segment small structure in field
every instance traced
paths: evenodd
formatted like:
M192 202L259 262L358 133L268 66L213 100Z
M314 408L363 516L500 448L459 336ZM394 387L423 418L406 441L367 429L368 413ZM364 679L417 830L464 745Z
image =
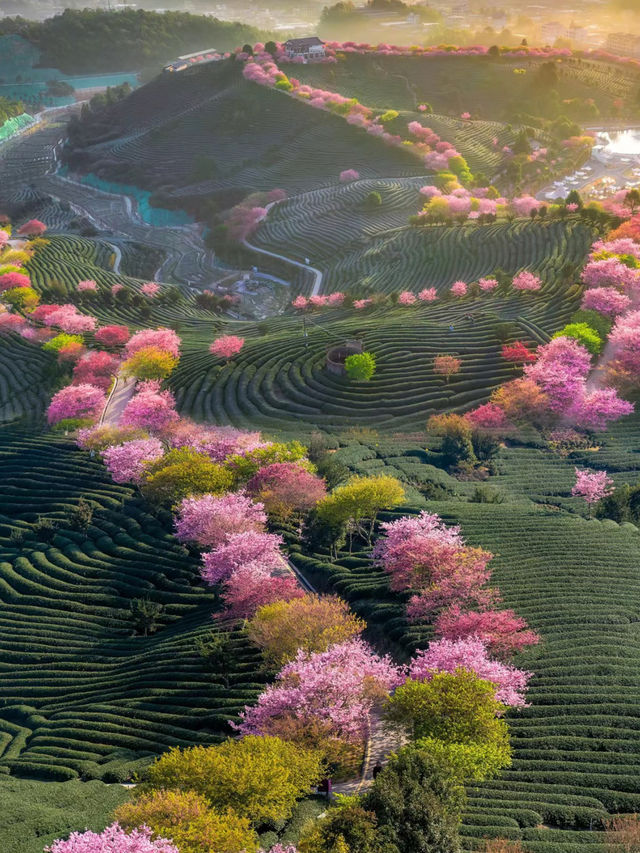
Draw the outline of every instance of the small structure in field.
M336 375L346 375L345 361L350 355L363 353L363 346L362 341L353 339L332 347L327 351L326 360L326 367L328 371Z

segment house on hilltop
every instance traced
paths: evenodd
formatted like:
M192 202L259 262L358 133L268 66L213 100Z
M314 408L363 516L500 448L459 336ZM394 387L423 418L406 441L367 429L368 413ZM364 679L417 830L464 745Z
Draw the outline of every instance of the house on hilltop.
M301 56L305 59L317 59L325 57L325 51L324 42L316 36L294 39L290 39L284 43L284 48L286 53L289 58L293 58Z

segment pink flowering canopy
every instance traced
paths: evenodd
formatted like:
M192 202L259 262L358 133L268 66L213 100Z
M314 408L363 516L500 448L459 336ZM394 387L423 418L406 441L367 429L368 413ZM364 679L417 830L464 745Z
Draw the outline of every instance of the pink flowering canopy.
M98 288L97 283L93 280L84 280L77 283L76 289L80 292L96 292Z
M243 532L228 534L226 540L212 550L202 555L202 562L201 575L208 584L213 585L228 579L232 574L243 566L249 564L258 565L265 569L268 573L272 573L283 568L285 564L280 548L283 542L280 536L255 530L248 530Z
M628 311L632 303L630 297L620 292L616 289L612 287L596 287L585 291L580 308L587 310L594 310L607 316L614 317Z
M149 282L142 285L141 289L141 293L146 296L153 298L157 296L160 291L160 287L157 283L153 282Z
M436 288L432 287L433 288L425 288L421 290L418 294L418 300L425 302L434 302L437 298L437 292Z
M245 343L245 339L241 337L232 335L226 335L218 338L210 345L209 352L218 357L223 358L230 358L241 350Z
M68 385L56 393L53 397L47 411L47 419L50 424L55 424L63 420L77 418L95 419L102 411L106 402L106 397L103 390L90 384Z
M129 358L135 353L142 349L150 347L156 347L161 350L168 352L175 357L179 357L181 341L179 337L173 330L164 328L156 329L145 329L135 333L130 339L126 345L125 352L126 357Z
M229 535L248 531L263 532L267 517L262 503L252 501L250 497L241 492L217 496L207 494L197 497L183 499L179 506L175 522L176 537L183 542L194 542L201 546L215 547L226 542Z
M398 299L398 304L404 306L412 305L416 303L416 295L409 291L404 291L399 294Z
M464 297L467 293L467 286L465 282L461 281L456 281L450 289L451 294L456 297Z
M69 334L80 334L86 332L93 331L97 324L97 320L91 316L79 313L75 305L71 304L57 306L52 310L48 311L42 318L42 322L46 325L56 327Z
M9 272L0 275L0 293L17 287L29 287L31 283L29 275L17 272Z
M98 329L94 334L94 339L103 346L112 347L122 346L130 339L130 332L128 326L110 325Z
M274 574L259 563L249 562L234 570L224 583L221 598L226 607L225 616L238 619L247 619L252 617L260 607L279 601L286 601L301 597L305 594L293 574Z
M153 387L145 387L133 396L125 408L120 420L120 425L139 428L154 432L160 432L166 429L171 425L177 423L179 417L175 409L175 400L170 391L161 391Z
M268 734L276 730L278 721L287 716L304 721L318 720L329 724L335 736L350 742L361 742L365 738L367 714L375 702L403 681L401 670L387 657L379 657L364 640L358 638L330 646L326 651L309 654L300 649L295 659L283 667L274 683L261 694L256 705L245 709L241 714L242 721L238 727L242 734Z
M109 387L113 377L117 372L119 365L118 358L104 351L92 350L80 357L73 371L73 384L89 383L101 388L106 391Z
M354 169L346 169L341 172L339 177L341 182L344 183L350 182L358 180L360 176L358 171Z
M480 678L492 682L496 688L495 699L508 707L521 707L526 705L525 698L527 684L532 674L490 658L484 641L476 636L463 639L453 640L443 639L431 642L427 650L419 650L409 665L409 677L418 681L430 681L437 672L445 672L453 674L460 668L473 672Z
M118 823L114 823L99 834L89 831L72 833L67 840L55 840L51 846L45 848L45 853L179 853L178 848L170 841L164 838L152 837L152 831L148 827L136 828L129 833L120 827Z
M109 446L102 453L103 460L114 482L121 484L129 482L139 484L142 480L146 464L162 457L164 453L163 444L156 438L130 440L118 445Z
M540 279L533 274L527 271L522 271L514 277L512 285L515 290L524 291L530 291L532 292L540 290L542 285Z
M22 225L18 230L18 234L24 236L41 236L47 229L47 225L36 219L32 219Z
M503 411L500 407L493 403L487 403L465 414L465 418L470 422L473 428L486 431L499 433L508 431L513 428Z
M613 481L608 475L606 471L592 471L588 469L581 469L575 468L576 480L571 492L573 496L582 497L589 506L590 506L613 493Z
M527 646L534 645L540 641L539 635L528 627L527 622L510 609L498 610L488 609L478 610L463 610L458 604L454 604L439 615L435 625L435 631L438 636L451 641L456 641L473 637L481 639L487 647L489 653L502 660L507 659Z
M262 468L248 481L246 488L248 493L262 500L268 512L279 512L293 511L306 512L312 509L326 494L326 485L321 478L311 473L300 465L293 462L276 462Z

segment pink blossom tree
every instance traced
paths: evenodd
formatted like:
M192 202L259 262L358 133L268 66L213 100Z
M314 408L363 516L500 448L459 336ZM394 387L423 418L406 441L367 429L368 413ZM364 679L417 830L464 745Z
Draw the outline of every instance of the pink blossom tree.
M202 555L202 563L201 574L206 583L213 585L226 580L236 571L244 565L259 565L271 574L286 567L280 548L283 542L280 536L256 530L248 530L243 532L227 534L226 540L217 545L212 551L207 552Z
M340 182L345 183L351 182L359 180L360 176L359 172L354 169L348 169L342 171L339 176Z
M474 429L496 434L505 433L512 429L512 425L509 422L504 412L500 407L493 403L488 403L480 406L474 410L466 413L464 417L469 421Z
M356 638L329 647L326 651L307 654L301 649L294 660L284 666L273 684L261 694L256 705L245 709L241 714L242 721L238 727L242 734L271 734L279 730L283 719L325 722L335 737L350 742L364 742L368 714L375 703L404 680L400 670L388 657L379 657L363 639Z
M56 307L54 310L47 312L42 321L45 325L56 327L69 334L80 334L86 332L93 331L97 324L97 320L91 316L79 313L75 305L71 304L65 304Z
M177 422L179 417L175 409L175 399L169 391L161 391L154 387L144 388L133 396L126 406L120 419L120 425L144 429L153 432L161 432Z
M608 475L606 471L592 471L588 469L581 469L575 468L576 481L571 491L571 495L583 498L587 504L589 513L589 517L591 517L593 505L613 493L613 481Z
M93 280L83 280L77 283L76 288L78 292L97 292L98 288L97 283Z
M65 386L53 396L47 411L47 419L50 424L55 424L68 419L95 419L101 412L106 402L106 398L103 390L92 385L86 384Z
M135 333L130 339L126 345L125 352L126 357L129 358L138 351L150 347L156 347L161 350L168 352L175 357L179 357L181 341L179 337L173 330L165 328L159 328L157 329L145 329Z
M17 233L22 236L34 237L41 236L47 229L47 225L36 219L32 219L25 223L19 228Z
M157 283L153 282L148 282L143 284L140 290L142 294L150 298L154 298L158 295L160 291L160 287Z
M437 672L445 672L453 674L460 669L473 672L480 678L492 682L496 688L495 698L498 702L511 707L522 707L526 705L525 697L527 685L532 674L492 659L489 656L485 642L477 636L456 640L442 639L430 643L428 649L419 651L409 664L409 677L415 681L430 681Z
M528 627L526 620L520 617L511 609L498 610L488 609L478 610L464 610L459 604L455 604L439 614L435 624L435 631L438 636L451 641L455 641L473 637L480 638L486 645L489 653L502 660L507 659L527 646L534 645L540 641L539 635Z
M612 287L597 287L585 291L581 305L582 310L594 310L606 316L615 317L628 311L632 303L630 297L620 292Z
M155 438L129 440L121 444L109 446L102 453L103 460L114 482L121 484L129 482L139 484L142 480L145 469L146 463L154 461L163 456L164 450L162 443Z
M171 841L164 838L154 837L150 828L144 827L134 829L129 833L120 827L118 823L114 823L99 834L89 831L72 833L67 840L57 839L52 845L45 848L45 853L179 853L178 849Z
M512 284L513 289L520 291L527 291L532 292L539 291L542 285L540 279L533 274L527 271L522 271L514 277Z
M123 325L109 325L98 329L94 334L94 338L96 342L104 346L111 348L122 346L130 339L130 332L128 327Z
M311 473L300 465L293 462L276 462L260 469L248 482L246 487L248 494L262 502L268 514L282 518L287 518L293 514L309 512L326 494L326 483L319 477Z
M414 305L416 302L416 295L409 291L402 291L399 295L397 300L399 305L405 306Z
M0 292L4 292L11 289L21 287L29 287L31 283L30 277L23 273L13 271L0 275Z
M268 569L258 563L247 563L231 573L225 582L221 596L226 608L225 615L236 619L247 619L252 617L261 606L282 600L286 601L304 596L304 592L293 575L279 575L271 574Z
M92 350L83 355L76 364L73 371L73 384L89 383L105 390L109 388L113 377L118 370L119 362L118 358L104 351Z
M498 287L498 282L495 278L491 277L486 277L478 280L478 285L481 290L486 292L490 292Z
M176 537L182 542L194 542L201 546L215 547L226 542L230 535L248 531L263 532L267 517L262 504L253 502L243 491L219 496L207 494L197 497L185 498L179 506L175 522Z
M460 371L462 363L461 359L455 356L446 354L437 356L434 360L434 373L444 376L448 384L452 375L457 375Z
M216 339L209 347L209 352L217 357L222 358L229 359L238 353L244 347L245 339L241 337L232 335L225 335Z
M433 288L425 288L421 290L418 294L418 300L425 302L434 302L437 298L437 292L436 288L432 287Z
M464 297L467 293L467 286L465 282L461 281L456 281L450 289L450 293L454 296L458 298Z
M615 389L610 387L604 387L585 392L581 398L577 399L569 412L569 416L573 419L578 428L596 431L602 431L606 429L609 423L617 420L621 417L631 414L634 410L634 405L620 397Z

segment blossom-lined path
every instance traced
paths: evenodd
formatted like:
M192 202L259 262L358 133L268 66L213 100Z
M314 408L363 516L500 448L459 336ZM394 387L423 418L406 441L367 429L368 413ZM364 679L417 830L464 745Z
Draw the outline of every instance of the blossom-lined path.
M101 417L99 423L103 425L117 426L126 406L132 397L135 389L136 382L135 378L130 377L126 378L119 373L115 378L113 387L108 397Z
M369 787L373 782L373 768L379 763L384 766L387 762L389 755L399 750L406 742L406 738L403 732L399 729L386 726L380 712L377 710L372 712L367 722L368 726L368 734L361 776L357 779L335 784L333 790L335 794L354 795Z

